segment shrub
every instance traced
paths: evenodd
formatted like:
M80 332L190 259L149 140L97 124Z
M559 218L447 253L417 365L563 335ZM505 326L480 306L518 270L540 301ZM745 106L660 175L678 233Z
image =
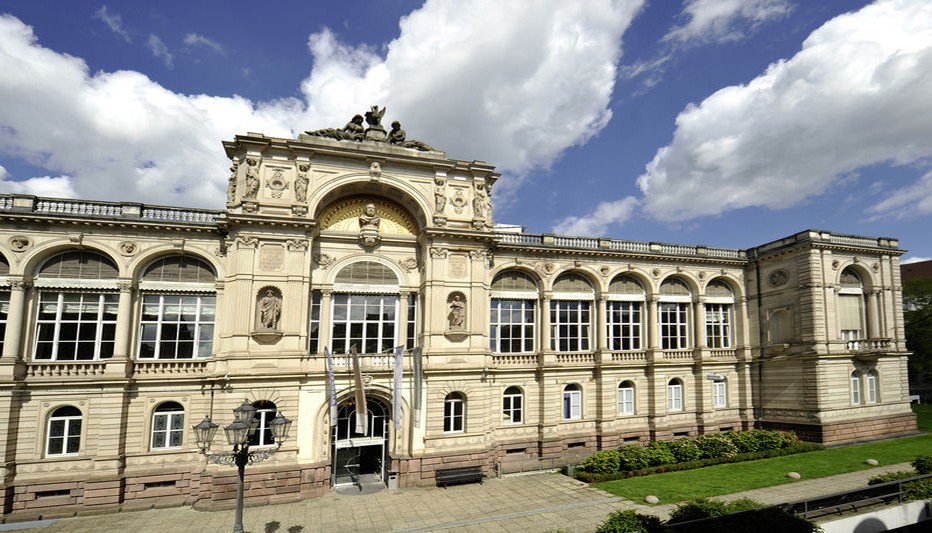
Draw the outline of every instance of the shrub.
M677 462L677 458L670 450L666 442L655 441L650 443L645 449L645 455L650 466L667 465L673 464Z
M701 454L701 458L729 458L738 455L738 449L732 441L723 434L719 433L710 433L699 436L695 440Z
M672 524L684 522L727 514L727 508L725 503L719 500L701 498L679 504L672 512L667 524Z
M617 450L620 460L619 470L639 470L650 466L645 448L638 444L623 445Z
M662 531L662 525L660 519L655 516L638 513L632 510L612 512L596 531L596 533L634 533L638 532L647 533L653 533Z
M689 462L699 460L701 456L701 452L693 439L685 438L679 438L666 443L667 447L675 457L677 463Z
M801 439L793 432L783 431L778 431L774 433L777 433L783 441L780 448L786 448L798 445L802 443Z
M897 471L882 474L869 478L868 483L869 486L915 477L917 473L910 471Z
M619 471L620 465L620 457L618 451L614 450L602 450L594 453L581 463L579 469L589 472L599 474L611 474Z
M927 455L923 455L916 458L911 464L915 470L917 474L928 474L932 473L932 456Z
M904 484L903 498L906 500L932 500L932 479L928 478Z

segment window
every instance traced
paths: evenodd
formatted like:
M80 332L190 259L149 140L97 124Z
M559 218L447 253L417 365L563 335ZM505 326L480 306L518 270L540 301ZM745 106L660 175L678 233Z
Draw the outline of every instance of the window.
M142 301L141 328L139 352L139 359L181 359L202 358L211 356L216 310L216 296L180 295L166 295L144 295Z
M166 402L159 405L153 412L151 449L164 449L179 448L182 446L184 430L184 409L178 402Z
M6 329L6 326L9 313L10 295L10 291L6 290L0 290L0 354L2 354Z
M66 406L55 409L49 417L46 456L56 456L75 455L79 452L82 424L82 413L78 408L71 406Z
M850 374L851 402L851 403L857 405L861 404L861 389L860 376L856 370Z
M503 398L503 421L507 424L515 424L522 423L523 419L523 394L520 388L514 386L510 386L504 391Z
M590 351L591 308L594 297L594 291L588 280L577 274L562 274L554 283L552 300L550 306L551 350L566 352Z
M270 424L276 415L277 409L275 403L265 400L260 400L252 404L256 409L253 419L257 421L256 431L250 434L248 442L250 446L271 446L275 444L274 438Z
M607 345L610 350L625 351L642 349L642 335L643 313L645 294L643 287L638 281L629 276L619 276L612 281L610 285L606 303L607 309Z
M864 338L863 332L864 316L863 308L864 294L862 281L856 272L852 268L847 268L842 271L838 296L838 308L840 336L843 340L847 341L849 349L858 349L857 341Z
M714 280L707 285L705 293L706 297L705 309L706 331L706 346L710 348L730 348L732 344L732 321L734 297L730 287L722 281Z
M514 270L498 274L492 284L492 297L490 307L490 351L497 353L526 353L533 352L535 348L536 303L538 296L536 283L527 275Z
M331 340L333 353L345 353L350 351L351 346L355 344L359 353L377 353L387 351L396 345L395 327L398 295L335 294L333 304L333 335Z
M408 295L407 310L406 345L406 349L411 350L417 346L417 314L418 308L417 304L418 300L418 293L411 293Z
M878 399L878 382L876 370L872 370L868 372L866 378L867 400L868 403L877 403Z
M216 306L215 286L216 276L212 268L202 260L189 256L170 256L157 259L145 269L140 281L140 289L143 293L140 326L138 357L142 359L188 359L209 357L212 352Z
M318 353L319 349L320 327L320 321L321 303L322 295L320 291L312 291L309 327L309 340L308 351L312 354Z
M579 384L570 384L565 386L563 393L563 420L576 420L581 418L581 390Z
M101 294L40 291L35 354L35 360L64 361L109 359L113 353L117 318L118 294Z
M458 392L454 392L447 395L444 402L444 432L451 433L464 432L465 410L465 398L463 394Z
M671 412L676 412L683 411L683 387L682 382L678 379L673 379L668 383L667 390L667 410Z
M664 281L660 289L660 302L658 306L661 348L665 350L676 350L685 349L689 347L688 324L688 311L691 300L691 293L687 285L679 279L672 278Z
M727 407L727 381L714 381L712 384L712 402L713 408L723 408Z
M618 393L618 414L622 416L633 415L635 414L635 393L634 384L630 381L625 381L619 384Z

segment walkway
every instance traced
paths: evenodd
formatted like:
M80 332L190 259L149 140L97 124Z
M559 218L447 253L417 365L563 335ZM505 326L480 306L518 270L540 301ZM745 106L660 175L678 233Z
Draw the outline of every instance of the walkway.
M560 474L539 473L486 480L483 484L452 486L445 489L430 487L384 491L362 496L345 496L334 493L324 497L295 503L248 508L244 512L244 528L251 533L377 532L427 532L431 531L491 533L520 531L529 532L579 532L594 531L607 515L615 510L632 509L666 518L675 505L650 506L627 501ZM231 531L234 511L199 512L188 507L78 517L38 523L0 525L0 532L24 526L36 526L21 530L37 533L178 532L214 533ZM812 497L865 486L868 478L884 472L911 469L905 463L819 479L802 481L725 496L724 499L746 497L770 504Z

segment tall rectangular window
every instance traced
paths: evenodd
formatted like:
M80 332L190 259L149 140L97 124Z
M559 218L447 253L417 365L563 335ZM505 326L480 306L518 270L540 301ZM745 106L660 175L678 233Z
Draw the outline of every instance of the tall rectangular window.
M659 305L659 320L661 343L661 348L667 350L675 350L688 348L688 303L679 303L661 302Z
M723 408L727 407L727 383L723 381L715 381L713 384L713 408Z
M731 322L732 306L728 304L705 304L706 326L706 339L707 347L712 348L729 348L732 346L731 337Z
M10 291L6 290L0 292L0 354L2 354L4 342L7 321L9 313L10 297Z
M40 292L35 354L35 360L67 361L84 360L98 360L112 357L113 351L117 317L118 295L114 293Z
M852 372L850 376L850 381L851 403L857 405L861 404L861 390L860 375L856 372Z
M417 329L418 308L417 304L418 300L418 293L412 293L408 295L407 306L406 345L406 349L410 350L415 348L417 345Z
M589 351L590 347L590 313L591 301L571 301L555 300L550 303L551 331L551 350L566 352Z
M492 298L491 302L490 325L490 351L497 353L525 353L534 351L535 319L535 302L531 300L509 300Z
M635 406L634 387L631 382L624 382L619 386L618 393L618 414L622 416L626 416L635 414Z
M321 292L314 290L311 295L311 304L309 320L308 351L311 354L319 353L320 328L321 308L322 296Z
M607 306L607 336L609 349L618 351L637 350L642 349L642 302L616 301L608 301Z
M216 311L216 296L196 295L158 295L148 294L143 297L142 306L139 354L139 359L185 359L209 357L212 352L212 344Z
M465 411L465 400L462 394L453 392L447 396L444 403L444 432L453 433L464 431Z
M396 323L398 295L335 294L333 298L333 325L331 342L333 353L347 353L354 343L360 353L373 354L390 350L396 346Z
M867 399L867 403L876 403L878 399L877 375L875 371L870 371L866 377Z
M508 388L504 391L503 398L503 421L507 424L517 424L523 422L523 392L517 387L513 386Z
M581 391L578 385L574 384L571 384L566 386L563 392L563 420L576 420L581 418Z
M683 384L677 381L672 381L668 384L667 391L667 410L671 412L683 411Z

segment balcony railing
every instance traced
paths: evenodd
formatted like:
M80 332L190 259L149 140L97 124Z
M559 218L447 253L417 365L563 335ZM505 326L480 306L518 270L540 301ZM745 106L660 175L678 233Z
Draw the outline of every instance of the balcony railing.
M505 233L497 233L496 237L500 243L523 246L549 246L567 249L576 249L620 251L639 253L648 253L665 255L710 257L742 260L746 259L746 254L743 250L687 245L620 240L602 238L561 236L548 234Z
M538 362L538 357L536 353L521 353L517 354L492 354L492 364L498 366L535 366Z
M36 197L27 195L0 195L0 211L6 211L68 216L78 218L92 218L96 219L107 218L132 219L165 222L176 224L207 225L214 225L222 211L175 207L157 206L126 202L122 203Z
M69 361L65 362L31 362L27 365L26 376L35 378L52 377L56 378L66 377L100 376L105 374L106 366L106 361Z
M167 360L154 360L136 361L134 365L134 373L141 376L151 375L155 376L181 374L202 374L207 371L208 359L169 359Z
M878 339L858 339L848 340L846 343L846 348L848 351L859 352L869 352L886 351L890 349L892 345L892 339L888 338L880 338Z
M611 352L611 361L618 363L645 363L647 360L647 353L644 351L628 351L624 352Z

